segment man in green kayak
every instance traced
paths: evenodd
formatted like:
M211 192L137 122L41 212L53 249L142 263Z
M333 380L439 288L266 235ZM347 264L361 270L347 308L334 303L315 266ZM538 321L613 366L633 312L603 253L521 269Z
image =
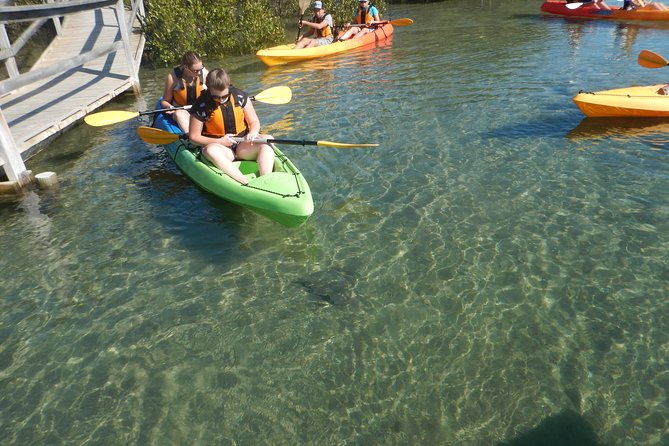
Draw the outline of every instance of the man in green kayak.
M257 138L272 138L272 135L259 135L260 122L248 94L230 85L229 76L222 68L211 70L206 79L207 90L204 90L192 106L188 138L194 143L202 146L202 154L223 172L243 185L247 185L249 181L233 162L237 160L257 160L261 176L273 172L275 153L271 146L264 143L260 144L252 142ZM246 137L245 141L237 142L230 137Z
M333 33L334 25L332 16L323 9L323 5L321 1L315 1L313 4L314 14L311 21L300 20L299 25L300 29L304 24L310 28L296 43L295 49L315 47L332 43L334 37ZM314 36L313 38L309 36Z

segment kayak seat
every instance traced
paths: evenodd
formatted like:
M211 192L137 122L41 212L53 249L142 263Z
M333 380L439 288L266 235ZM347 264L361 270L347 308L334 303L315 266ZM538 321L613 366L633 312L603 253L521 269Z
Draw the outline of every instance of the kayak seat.
M253 174L256 176L258 175L258 166L257 162L253 161L241 160L243 161L235 161L234 164L238 167L242 174L246 175Z

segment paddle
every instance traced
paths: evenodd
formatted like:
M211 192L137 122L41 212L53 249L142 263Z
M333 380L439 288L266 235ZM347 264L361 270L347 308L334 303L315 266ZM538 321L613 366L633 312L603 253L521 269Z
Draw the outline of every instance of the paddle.
M292 90L287 86L279 86L275 87L272 87L263 91L256 95L251 97L251 99L259 102L276 105L277 104L286 104L290 102L292 98Z
M299 21L301 25L305 12L309 5L310 1L311 0L299 0L300 16L300 17ZM301 27L298 27L297 37L296 38L296 42L299 40L301 31Z
M160 109L149 111L136 112L124 111L110 111L100 112L88 115L83 119L88 125L96 127L104 126L118 123L135 118L136 117L158 113L172 110L185 109L191 109L190 105L179 107Z
M367 24L353 24L350 26L355 27L380 26L384 25L389 23L394 26L400 26L398 27L407 26L413 24L413 20L409 18L399 18L401 19L390 20L374 21Z
M669 65L669 62L665 58L658 54L648 50L642 50L638 56L638 64L644 67L649 68L661 68Z
M85 117L84 120L87 124L96 127L119 123L136 117L180 109L190 109L191 105L178 107L139 112L119 111L108 111L91 114ZM256 95L251 97L251 100L255 100L261 102L271 104L287 104L292 98L292 92L289 86L278 86L267 89Z
M259 143L298 145L307 146L305 145L326 146L340 148L359 148L376 147L380 144L357 144L326 141L293 140L283 139L272 139L258 138L253 141ZM144 141L151 144L165 145L178 140L187 138L187 135L180 135L151 127L141 126L138 129L138 135ZM246 140L242 137L233 137L232 139L239 143Z

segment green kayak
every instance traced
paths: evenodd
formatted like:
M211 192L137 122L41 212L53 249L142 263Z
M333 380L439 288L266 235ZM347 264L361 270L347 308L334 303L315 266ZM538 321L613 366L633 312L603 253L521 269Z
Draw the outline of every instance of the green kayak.
M289 227L297 227L304 223L313 212L314 207L311 192L306 180L293 163L274 145L272 146L276 155L274 169L271 174L258 176L258 164L254 161L236 161L241 171L249 180L249 184L244 186L228 176L199 154L199 147L193 145L186 140L180 139L163 147L182 172L203 189L225 200L250 209L279 223ZM175 133L182 133L172 120L161 114L156 117L153 127Z

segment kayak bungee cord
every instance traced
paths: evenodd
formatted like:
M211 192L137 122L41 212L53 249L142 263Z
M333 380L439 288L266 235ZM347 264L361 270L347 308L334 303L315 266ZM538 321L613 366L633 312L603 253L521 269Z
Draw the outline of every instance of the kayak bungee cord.
M583 90L579 90L579 94L588 94L598 96L609 96L616 97L639 98L659 98L657 97L669 98L669 95L664 95L658 94L653 96L651 95L639 95L621 94L603 93L591 92Z
M185 149L191 152L199 161L208 166L211 171L220 176L227 175L219 170L212 164L203 160L201 151L199 147L191 144L187 134L183 133L181 134L176 134L178 137L178 141L177 148L175 152L174 158L170 157L176 164L176 159L180 151ZM247 187L279 196L283 198L289 198L293 197L298 198L305 193L297 179L298 173L288 166L287 165L288 158L283 154L277 157L280 161L284 172L290 172L294 179L298 190L293 194L284 194L271 190L255 186L249 184L245 185Z
M298 190L295 194L281 194L277 192L248 184L245 186L247 187L281 196L283 198L292 198L290 197L298 198L305 193L302 189L298 180L297 179L298 173L293 170L293 169L286 165L288 160L284 155L276 157L280 160L283 169L287 174L288 170L293 177L296 183L296 186Z
M286 166L287 159L284 155L276 157L281 161L281 164L284 172L288 173L289 170L295 180L298 191L293 194L284 194L271 190L251 185L252 184L241 185L241 186L250 188L264 192L276 195L283 198L292 198L290 197L298 198L305 193L300 186L299 181L297 181L297 174L291 169L287 169ZM225 173L221 171L209 161L205 162L202 157L201 151L198 150L195 155L200 162L204 164L215 174L222 177L229 176ZM193 146L187 149L193 152L199 147ZM183 148L185 145L181 144ZM177 149L177 155L179 149Z

